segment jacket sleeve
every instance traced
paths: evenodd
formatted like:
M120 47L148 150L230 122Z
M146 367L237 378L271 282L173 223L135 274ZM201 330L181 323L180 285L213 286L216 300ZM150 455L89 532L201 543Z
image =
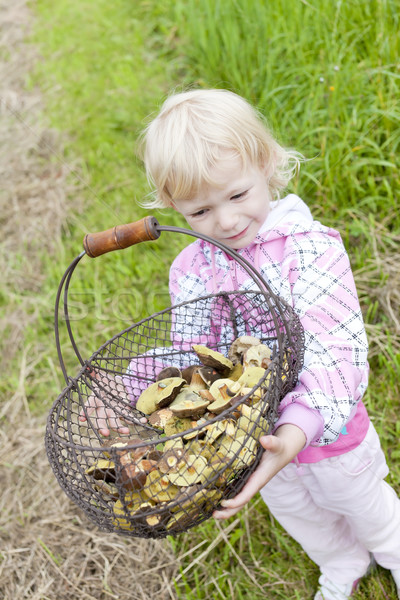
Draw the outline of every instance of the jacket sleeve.
M304 366L299 376L298 384L281 402L281 421L285 420L285 411L297 404L299 408L309 409L314 415L318 413L322 417L323 425L315 438L308 441L313 445L325 445L334 442L352 415L367 386L368 374L367 352L368 345L363 321L349 259L339 235L330 229L330 233L312 232L292 236L283 264L284 275L290 286L293 307L300 318L305 331L305 349Z

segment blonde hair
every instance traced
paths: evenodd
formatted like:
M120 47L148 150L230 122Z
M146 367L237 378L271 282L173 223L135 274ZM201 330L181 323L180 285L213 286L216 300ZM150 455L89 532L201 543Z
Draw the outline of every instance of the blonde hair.
M162 208L173 206L175 199L191 199L204 183L213 184L210 174L212 169L218 162L223 152L232 151L240 157L244 166L250 164L265 168L271 197L277 199L297 170L303 157L298 152L282 148L271 134L263 116L244 99L233 92L222 89L192 90L170 96L164 103L157 117L151 121L144 131L141 145L143 158L149 183L155 188L155 198L141 203L148 208Z

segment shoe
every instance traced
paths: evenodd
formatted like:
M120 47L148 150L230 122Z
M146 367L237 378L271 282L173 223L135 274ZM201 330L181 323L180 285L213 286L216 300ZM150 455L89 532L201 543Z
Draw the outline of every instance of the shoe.
M317 592L313 600L345 600L349 599L357 588L360 580L358 579L352 583L346 584L339 584L332 581L328 579L325 575L321 574L319 581L319 587Z
M393 578L396 584L397 589L397 593L399 600L400 598L400 569L392 569L391 572Z

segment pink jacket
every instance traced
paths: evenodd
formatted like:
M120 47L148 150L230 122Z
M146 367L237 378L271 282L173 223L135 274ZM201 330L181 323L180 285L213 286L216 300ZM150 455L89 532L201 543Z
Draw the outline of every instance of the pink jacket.
M300 198L292 194L271 204L271 211L252 244L238 252L255 266L275 293L291 305L299 316L305 331L305 350L304 365L295 388L282 400L276 427L284 423L293 423L303 430L307 439L306 448L297 456L301 462L315 462L325 457L346 452L358 445L365 436L370 421L361 400L368 382L367 341L364 326L348 256L338 232L314 221L308 208ZM170 292L173 305L220 291L257 289L255 282L236 261L216 247L201 240L197 240L181 252L172 264L170 272ZM176 318L174 333L177 339L185 339L185 321L191 320L191 333L197 317L186 314L184 319ZM208 323L198 323L195 343L206 341L212 332Z

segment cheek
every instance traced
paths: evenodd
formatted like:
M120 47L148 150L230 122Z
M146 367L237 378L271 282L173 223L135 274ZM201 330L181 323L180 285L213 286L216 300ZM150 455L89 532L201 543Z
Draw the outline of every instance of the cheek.
M197 221L195 220L197 219L192 219L189 217L190 218L185 218L186 221L189 226L193 231L198 232L202 232L202 223Z

